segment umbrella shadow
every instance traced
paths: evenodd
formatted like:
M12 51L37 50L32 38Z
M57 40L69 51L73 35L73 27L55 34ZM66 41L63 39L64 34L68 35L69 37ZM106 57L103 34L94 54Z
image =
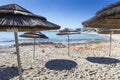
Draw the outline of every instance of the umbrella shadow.
M112 58L104 57L89 57L85 59L87 59L87 60L94 63L105 64L112 64L119 63L120 61L120 60Z
M57 71L65 70L69 70L76 67L77 65L77 63L71 60L60 59L57 59L49 61L45 64L45 67L51 70L59 70Z
M9 80L13 78L14 77L19 75L19 72L17 67L3 67L5 68L0 68L0 80Z

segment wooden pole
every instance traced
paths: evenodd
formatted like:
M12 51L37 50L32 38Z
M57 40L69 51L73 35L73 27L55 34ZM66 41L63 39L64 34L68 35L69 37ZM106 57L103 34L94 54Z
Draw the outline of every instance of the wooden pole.
M35 59L35 39L34 37L34 41L33 52L33 59Z
M22 69L21 64L19 51L18 38L18 33L16 32L14 32L15 40L16 47L17 59L18 64L19 76L19 80L22 80Z
M39 48L40 46L40 37L39 39Z
M109 56L111 56L111 52L112 46L111 48L112 44L112 30L110 33L110 47L109 52Z
M70 52L69 41L69 33L68 35L68 56L70 56Z

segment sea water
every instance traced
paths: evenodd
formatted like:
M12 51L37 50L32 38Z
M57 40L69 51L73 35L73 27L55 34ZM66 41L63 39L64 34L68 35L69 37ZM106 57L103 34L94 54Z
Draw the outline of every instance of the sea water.
M106 38L106 37L95 34L91 34L83 33L81 34L74 34L69 36L70 40L70 42L74 42L78 41L82 43L86 43L89 39L89 41L92 40L105 40ZM62 36L56 35L58 32L52 31L43 31L41 32L50 38L48 39L38 39L35 41L39 42L37 41L44 42L53 42L67 44L67 35L60 35ZM8 47L14 44L15 44L14 39L14 33L12 32L0 32L0 47ZM34 39L30 38L26 38L18 37L19 41L19 43L21 43L25 42L26 43L33 42ZM25 32L18 32L18 36L24 33Z

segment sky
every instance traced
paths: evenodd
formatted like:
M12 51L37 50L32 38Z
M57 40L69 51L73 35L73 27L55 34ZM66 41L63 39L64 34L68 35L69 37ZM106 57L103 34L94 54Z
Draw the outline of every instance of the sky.
M0 4L1 6L4 5L8 4L15 3L21 6L35 14L46 17L48 21L52 22L61 26L61 30L62 29L67 27L68 28L73 28L73 29L77 28L81 28L83 27L81 23L84 21L89 19L94 16L96 12L109 5L116 2L120 1L120 0L0 0Z

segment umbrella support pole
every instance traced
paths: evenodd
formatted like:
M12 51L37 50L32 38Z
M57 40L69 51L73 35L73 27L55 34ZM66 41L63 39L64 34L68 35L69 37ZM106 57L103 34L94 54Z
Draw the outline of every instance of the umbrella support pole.
M109 56L111 56L111 52L112 46L111 48L112 44L112 30L110 33L110 47L109 52Z
M35 39L34 37L34 42L33 53L33 58L35 61Z
M19 76L19 80L22 80L22 69L21 64L19 51L18 38L18 33L16 32L14 32L15 40L16 47L17 59L18 64Z
M70 56L70 52L69 41L69 33L68 35L68 56Z
M40 46L40 38L39 40L39 48Z

